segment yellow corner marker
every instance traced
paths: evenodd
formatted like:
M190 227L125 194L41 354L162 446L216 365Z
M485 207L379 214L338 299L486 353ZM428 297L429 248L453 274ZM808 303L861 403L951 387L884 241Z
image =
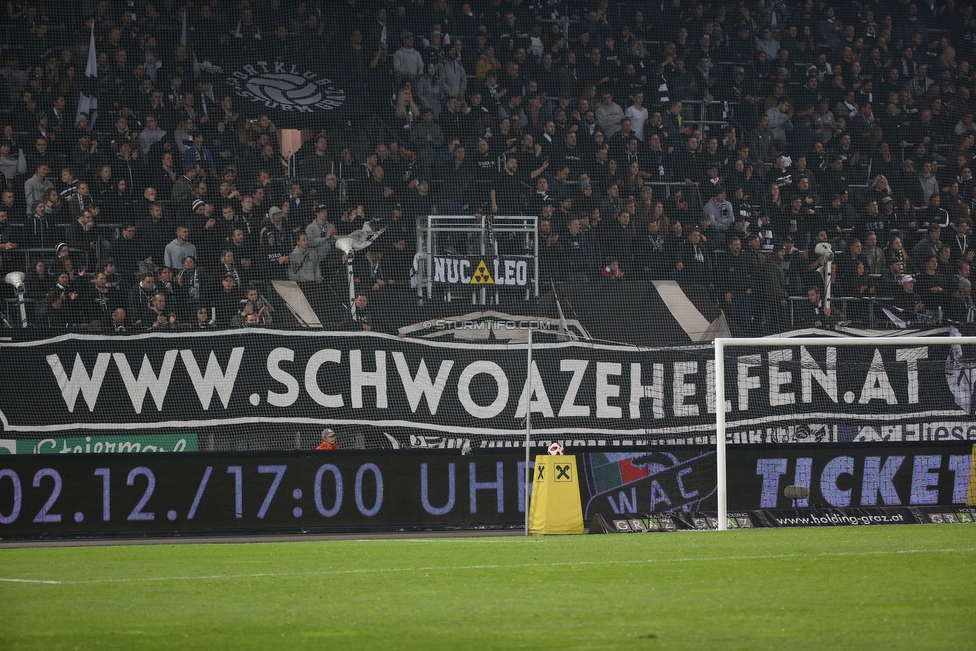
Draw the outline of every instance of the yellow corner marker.
M562 455L556 456L536 455L529 514L529 533L533 535L564 534L580 534L584 532L577 463L575 455Z

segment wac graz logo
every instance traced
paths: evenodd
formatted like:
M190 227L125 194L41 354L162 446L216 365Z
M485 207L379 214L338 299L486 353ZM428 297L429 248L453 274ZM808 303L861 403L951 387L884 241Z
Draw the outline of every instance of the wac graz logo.
M324 110L331 110L339 108L345 103L346 95L344 90L336 88L332 80L322 77L300 66L277 61L257 61L252 65L245 65L226 79L226 83L237 91L237 95L262 104L266 107L286 111L313 112L317 109Z

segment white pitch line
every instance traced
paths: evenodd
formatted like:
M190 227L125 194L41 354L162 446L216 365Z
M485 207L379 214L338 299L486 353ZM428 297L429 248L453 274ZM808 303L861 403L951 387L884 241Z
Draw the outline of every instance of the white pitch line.
M59 585L63 583L61 581L47 580L22 579L14 578L4 578L0 577L0 582L23 583L46 584L55 585Z
M326 576L418 572L437 572L494 569L514 569L583 566L601 566L701 562L826 557L889 555L901 554L976 552L975 548L966 548L891 550L878 550L858 552L830 552L814 554L783 554L722 557L702 557L616 561L573 561L546 563L490 564L455 566L434 566L398 568L359 569L292 572L208 575L79 580L73 581L49 581L6 579L1 580L62 585L108 583L182 581L293 577L298 576Z

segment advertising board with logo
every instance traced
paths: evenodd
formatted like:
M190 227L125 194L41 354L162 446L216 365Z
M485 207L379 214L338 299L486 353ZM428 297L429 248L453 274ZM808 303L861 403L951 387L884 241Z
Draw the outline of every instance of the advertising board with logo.
M391 529L514 528L524 526L526 474L524 451L510 449L464 455L457 451L398 452L378 451L145 454L36 454L0 455L0 540L13 537L136 534L357 531ZM920 447L900 443L889 446L834 445L732 447L728 459L730 526L824 526L922 522L973 523L968 491L973 478L971 445L946 443ZM578 454L575 474L560 457L542 457L552 462L544 479L554 487L577 487L585 523L601 518L615 531L658 531L714 528L717 508L714 451L683 447L640 453L591 452ZM750 514L761 509L777 522L762 524ZM808 489L808 497L801 500L790 497L798 486Z

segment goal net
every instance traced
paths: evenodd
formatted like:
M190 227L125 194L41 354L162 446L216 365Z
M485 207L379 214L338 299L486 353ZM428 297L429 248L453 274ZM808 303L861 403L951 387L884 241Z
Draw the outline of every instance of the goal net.
M716 412L716 440L718 516L719 528L726 529L729 498L726 445L742 442L928 442L973 439L976 425L972 416L976 383L976 337L916 337L715 339L714 345L715 404L725 406Z

